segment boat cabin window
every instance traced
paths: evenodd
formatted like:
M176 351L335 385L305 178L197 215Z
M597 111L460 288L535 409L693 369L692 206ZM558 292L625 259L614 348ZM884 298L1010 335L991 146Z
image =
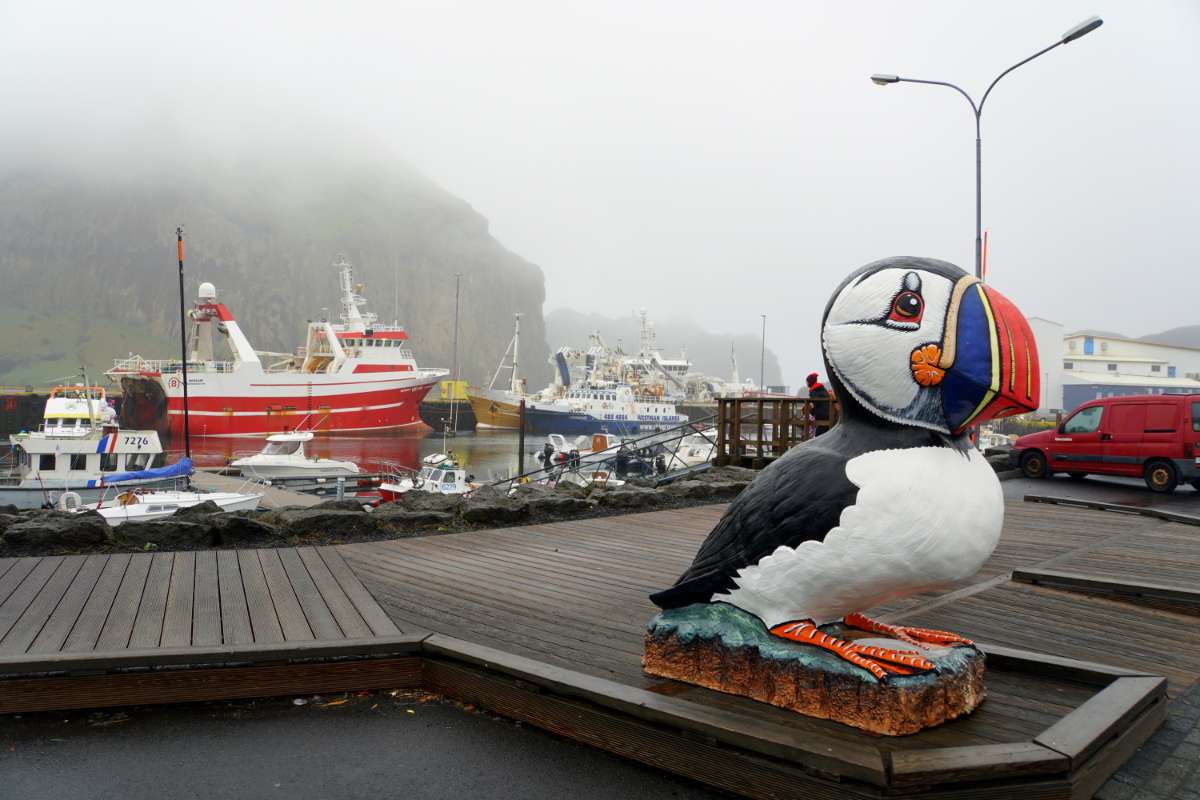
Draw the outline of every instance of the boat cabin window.
M433 476L433 470L429 468L421 469L420 476L423 479L431 479Z
M151 461L151 467L156 468L163 467L166 463L167 455L164 451L154 455Z
M83 471L87 469L87 454L72 454L70 457L70 469L74 471Z
M100 471L105 472L112 472L117 470L118 466L118 455L113 453L108 453L100 455Z
M53 454L40 454L39 469L45 471L52 471L56 469L56 456Z
M284 442L269 442L262 452L266 455L289 455L296 452L301 445L301 441L288 441Z
M127 456L126 465L126 469L132 471L145 469L150 461L150 454L146 453L134 453Z

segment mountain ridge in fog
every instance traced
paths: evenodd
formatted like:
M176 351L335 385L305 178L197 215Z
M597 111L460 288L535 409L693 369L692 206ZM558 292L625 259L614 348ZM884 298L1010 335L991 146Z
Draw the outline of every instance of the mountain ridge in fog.
M178 355L178 290L174 235L177 224L186 228L186 302L193 303L200 281L212 282L257 349L288 352L303 343L304 325L327 309L335 319L340 310L334 256L343 252L354 265L371 310L388 323L395 318L408 329L418 361L424 366L452 367L455 274L462 274L459 360L462 378L477 381L489 376L507 345L513 312L523 313L523 356L531 363L545 362L543 320L544 278L540 268L506 249L489 232L488 221L467 203L399 161L296 154L249 161L181 157L174 165L152 160L133 168L88 168L44 162L0 169L0 270L8 290L0 295L0 308L8 308L9 357L0 366L0 381L50 380L84 363L93 376L131 349L150 357Z

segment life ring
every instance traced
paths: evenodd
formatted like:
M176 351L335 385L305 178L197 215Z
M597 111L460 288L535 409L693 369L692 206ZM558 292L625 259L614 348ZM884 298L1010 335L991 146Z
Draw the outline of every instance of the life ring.
M68 491L63 493L59 496L56 504L58 509L62 511L70 511L78 509L82 506L82 501L81 496L77 493L72 491Z

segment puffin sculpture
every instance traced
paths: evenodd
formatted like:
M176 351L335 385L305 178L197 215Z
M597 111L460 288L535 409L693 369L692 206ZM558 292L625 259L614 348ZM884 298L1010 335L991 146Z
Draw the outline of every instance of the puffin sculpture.
M1027 321L1009 300L951 263L926 258L898 257L870 263L851 274L835 291L822 316L822 342L828 376L840 406L840 421L825 435L802 443L768 466L729 507L676 584L650 597L663 610L699 603L727 603L758 618L774 636L827 650L869 671L877 680L933 669L933 663L915 651L865 646L825 633L820 627L833 621L914 644L970 644L969 640L949 632L887 624L869 619L862 612L879 604L969 577L983 565L997 544L1003 520L1003 496L997 476L970 440L970 428L987 420L1037 410L1039 391L1036 345Z

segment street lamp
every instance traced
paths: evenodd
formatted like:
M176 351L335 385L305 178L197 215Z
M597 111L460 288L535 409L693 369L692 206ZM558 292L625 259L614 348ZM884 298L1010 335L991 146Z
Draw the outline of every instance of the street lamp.
M765 392L765 335L767 314L761 314L762 322L761 351L760 349L760 374L759 389L760 393Z
M963 95L971 106L976 121L976 228L975 251L975 276L982 279L981 179L981 135L980 124L983 108L988 96L1000 79L1014 70L1057 47L1075 41L1101 26L1103 22L1099 16L1093 16L1070 29L1062 35L1058 41L1008 68L991 82L978 105L966 91L950 82L914 79L890 74L873 74L870 79L876 84L882 86L903 82L943 86L953 89Z

